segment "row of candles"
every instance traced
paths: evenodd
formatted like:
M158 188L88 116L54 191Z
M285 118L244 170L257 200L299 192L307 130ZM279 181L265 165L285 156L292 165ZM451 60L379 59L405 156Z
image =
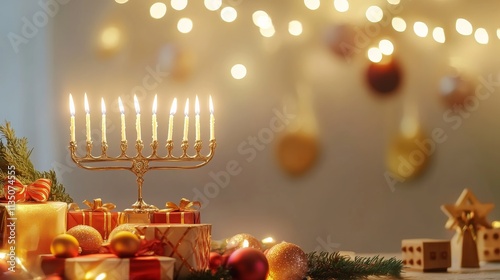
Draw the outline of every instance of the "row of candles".
M90 110L87 94L85 92L84 99L84 106L86 114L86 141L91 143L91 133ZM70 132L71 142L75 142L75 108L72 95L70 93L69 98L69 104L71 117L70 122ZM201 141L200 130L200 106L198 96L196 96L195 103L195 141ZM137 141L142 141L141 128L141 116L139 103L135 94L134 96L134 105L136 113L136 125ZM176 114L177 108L177 98L174 98L170 111L168 131L167 141L172 141L174 115ZM152 108L152 136L153 142L157 141L157 127L158 127L156 114L157 110L157 95L155 95ZM121 141L126 141L125 110L121 99L119 96L118 101L119 108L121 115ZM189 97L186 101L184 113L185 113L184 122L183 141L188 141L189 119ZM210 95L209 99L210 121L210 140L215 140L214 127L215 122L212 98ZM101 98L102 122L102 142L107 142L106 135L106 106L103 98Z

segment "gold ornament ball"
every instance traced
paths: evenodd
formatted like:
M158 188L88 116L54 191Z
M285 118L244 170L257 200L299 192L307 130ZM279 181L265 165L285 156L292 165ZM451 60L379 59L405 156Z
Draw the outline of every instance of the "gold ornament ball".
M65 258L69 258L78 256L79 252L79 243L77 239L73 236L69 234L60 234L54 238L51 244L50 249L51 253L56 257Z
M260 250L262 250L261 242L256 238L249 234L244 233L240 233L235 235L229 239L228 238L226 249L226 255L228 252L232 252L240 248L244 247L243 245L245 241L245 239L248 243L247 247L254 248Z
M130 232L138 236L138 232L134 225L132 224L122 224L120 225L119 225L111 231L111 232L108 237L108 241L113 239L114 237L117 233L125 231Z
M275 280L300 280L304 278L308 270L307 256L303 250L298 246L292 243L282 242L270 248L266 255L269 265L269 274L268 279Z
M121 258L133 257L136 254L140 247L140 240L137 235L131 232L127 231L123 231L116 233L113 237L110 242L110 248L112 252L116 255Z
M85 225L79 225L74 227L73 227L67 231L67 234L74 236L77 239L82 250L81 254L89 254L98 253L103 241L101 234L95 229L89 226Z

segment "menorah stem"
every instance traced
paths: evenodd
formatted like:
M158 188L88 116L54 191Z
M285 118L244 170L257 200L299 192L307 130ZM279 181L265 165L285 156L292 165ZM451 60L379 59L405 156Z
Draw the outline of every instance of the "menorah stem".
M143 201L142 189L144 180L141 174L137 177L138 191L138 199L136 203L137 203L141 206L145 204L144 199Z

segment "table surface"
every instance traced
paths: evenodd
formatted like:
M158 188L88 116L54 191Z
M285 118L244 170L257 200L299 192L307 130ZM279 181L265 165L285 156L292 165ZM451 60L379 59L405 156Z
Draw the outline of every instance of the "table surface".
M448 269L448 272L434 273L425 273L417 271L411 270L403 270L402 275L404 279L413 280L458 280L458 279L493 280L493 279L500 280L500 262L480 262L480 268L460 268L458 263L453 262L452 267ZM361 256L373 256L377 255L385 258L389 258L394 257L401 260L401 254L397 253L384 253L382 254L358 254ZM369 279L381 279L376 277L372 277Z

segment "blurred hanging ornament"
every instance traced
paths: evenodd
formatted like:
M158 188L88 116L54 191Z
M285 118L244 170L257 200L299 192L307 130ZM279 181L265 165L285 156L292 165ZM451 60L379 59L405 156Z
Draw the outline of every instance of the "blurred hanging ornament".
M222 256L219 253L215 252L211 252L209 256L209 266L210 270L214 273L222 266L224 261Z
M127 231L121 231L116 233L110 241L110 248L111 252L121 258L126 258L135 256L138 251L140 247L140 240L137 235L131 232Z
M296 118L287 126L284 134L278 139L276 149L276 154L279 165L291 176L299 176L303 175L313 167L317 160L319 154L319 150L317 124L311 100L313 94L308 86L304 83L298 83L296 87L297 89L297 96L292 99L298 109Z
M249 243L246 247L254 248L259 250L263 249L261 247L261 242L256 238L249 234L244 233L240 233L235 235L229 239L228 239L225 253L226 255L230 254L236 250L236 249L243 248L245 243Z
M466 78L462 76L458 75L449 75L443 77L440 81L440 95L448 106L453 107L457 105L463 105L468 97L473 96L474 92L474 85Z
M81 254L91 254L98 253L103 241L101 234L95 229L89 226L85 225L80 225L73 227L66 232L75 237L78 241L81 248Z
M113 229L109 235L108 240L112 240L115 235L120 232L125 231L133 233L138 236L138 232L134 225L132 224L121 224Z
M60 234L54 238L51 244L50 249L51 253L56 257L63 258L70 258L75 257L79 255L79 243L77 239L73 236L69 234Z
M169 72L171 78L177 81L182 82L186 81L191 75L193 71L194 66L195 58L193 53L186 49L173 44L167 44L161 48L159 53L158 62L163 71Z
M391 57L384 57L382 61L376 63L372 61L367 70L367 81L369 85L376 95L381 96L389 96L395 94L397 90L401 84L402 76L403 75L399 64L395 58Z
M227 268L230 274L234 280L266 280L269 270L268 260L267 260L265 255L259 250L254 248L249 248L241 248L235 251L229 258L227 262Z
M104 57L110 57L116 54L121 48L123 39L122 33L120 29L115 25L111 25L106 27L101 31L99 35L98 44L99 54Z
M308 266L307 257L303 250L298 246L294 244L285 242L282 242L270 248L266 255L269 263L269 279L276 280L301 280L305 277L308 270Z
M349 59L354 53L359 52L359 48L356 47L357 43L361 43L356 41L356 32L352 26L347 24L342 24L328 27L324 34L324 40L329 49L335 54L339 56L344 58Z
M428 163L430 156L435 152L436 144L432 138L428 138L423 132L418 122L418 116L407 111L401 122L400 132L393 139L389 145L386 162L388 170L397 178L394 179L401 181L417 176L424 170Z

